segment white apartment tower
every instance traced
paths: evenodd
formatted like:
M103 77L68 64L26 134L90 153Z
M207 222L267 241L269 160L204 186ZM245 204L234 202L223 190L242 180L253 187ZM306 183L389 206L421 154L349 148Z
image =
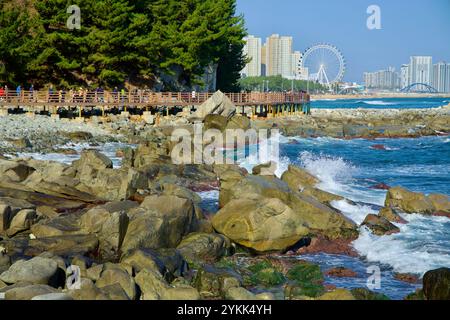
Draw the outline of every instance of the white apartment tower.
M410 68L408 64L405 64L401 66L400 73L400 88L402 89L408 87L411 83L410 84L409 74L409 70Z
M287 77L288 78L300 79L301 73L302 75L303 63L303 54L299 51L295 51L292 55L291 61L292 59L292 64L291 69L292 67L292 72L291 76Z
M410 84L421 83L432 86L432 74L433 70L432 57L430 56L412 56L410 59L409 73ZM419 85L418 90L425 90L425 88L421 88Z
M251 60L244 68L240 74L244 77L256 77L262 75L261 70L262 65L261 54L261 38L257 38L251 35L243 39L247 42L244 47L244 53L247 57L251 59Z
M445 62L439 62L439 63L433 65L433 76L432 87L434 87L438 92L443 93L450 92L450 64L449 64Z
M294 72L292 65L293 65L292 58L292 48L293 38L286 36L281 36L277 34L274 34L266 39L266 45L265 43L266 50L265 54L266 58L266 76L276 76L280 75L284 77L292 77Z

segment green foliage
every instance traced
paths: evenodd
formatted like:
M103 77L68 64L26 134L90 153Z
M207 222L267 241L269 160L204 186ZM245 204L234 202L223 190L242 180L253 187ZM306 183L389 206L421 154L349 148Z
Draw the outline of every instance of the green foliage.
M291 81L293 80L286 79L281 76L272 76L268 77L248 77L240 79L239 81L241 89L245 91L260 91L264 90L275 91L290 91L293 87L295 92L300 90L312 92L326 92L327 88L319 83L313 81L297 80Z
M275 268L270 262L266 261L262 261L248 267L248 270L252 273L248 279L251 285L255 285L274 286L283 284L286 281L284 275Z
M218 88L223 90L237 89L239 73L246 61L242 54L243 44L242 38L246 35L242 17L236 16L235 0L99 0L95 1L77 0L2 0L0 4L0 79L14 85L33 82L37 88L50 84L69 86L81 85L90 87L103 86L109 88L127 83L132 85L153 87L158 82L162 89L188 89L197 84L202 84L202 77L207 66L217 66L218 76L217 80ZM66 12L70 5L79 5L81 12L81 30L71 30L65 25L71 13Z
M302 263L295 266L287 272L287 278L296 284L290 288L289 296L301 296L318 297L324 293L324 289L323 284L324 278L319 266L314 264L308 263Z

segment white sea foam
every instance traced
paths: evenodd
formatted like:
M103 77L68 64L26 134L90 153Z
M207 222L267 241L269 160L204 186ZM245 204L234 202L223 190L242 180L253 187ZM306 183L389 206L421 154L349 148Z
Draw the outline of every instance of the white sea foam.
M349 180L356 169L353 165L340 158L323 155L318 156L306 151L300 154L300 160L306 170L321 180L320 186L330 189L334 189L341 188L342 186L341 182Z
M211 191L207 191L197 192L197 193L202 199L203 200L218 200L219 196L219 190L209 190Z
M401 231L400 233L381 237L373 235L369 230L363 227L360 232L360 237L352 243L355 249L370 262L375 262L391 265L395 271L405 273L417 273L422 275L427 271L443 267L450 267L450 238L447 236L450 229L450 219L443 217L432 217L420 215L401 215L410 223L406 224L397 224Z
M345 197L354 201L382 205L385 199L386 192L382 190L371 190L360 187L360 182L352 177L360 170L351 163L339 157L333 157L321 154L317 155L307 151L300 153L299 158L300 165L304 167L309 172L318 178L320 181L316 187L323 190Z
M362 103L370 105L387 106L391 105L395 105L398 103L387 102L379 100L363 100Z
M277 168L274 174L278 177L281 177L283 173L287 170L290 163L289 158L280 156L279 152L275 144L285 143L289 142L289 139L281 135L278 135L274 137L260 142L258 146L253 149L249 156L242 160L239 165L249 171L250 173L255 165L273 162L277 164ZM257 151L259 147L259 153Z
M371 207L367 205L363 205L359 204L353 205L345 200L341 200L337 201L332 201L331 204L333 207L339 210L346 216L352 220L357 224L360 225L368 214L377 214L377 211Z
M82 151L86 149L93 149L97 150L105 155L112 160L114 167L116 168L121 166L122 158L116 155L117 150L126 147L132 147L132 145L121 143L108 143L102 144L98 146L93 146L87 143L80 143L72 144L73 143L65 145L58 147L61 149L71 149L76 151L76 154L52 153L17 153L18 158L32 158L37 160L54 161L59 162L70 165L74 161L79 159Z

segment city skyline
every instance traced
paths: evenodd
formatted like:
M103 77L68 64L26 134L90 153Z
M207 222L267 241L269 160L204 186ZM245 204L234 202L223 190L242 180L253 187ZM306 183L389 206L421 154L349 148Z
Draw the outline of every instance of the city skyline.
M450 0L437 0L425 2L416 0L410 1L403 0L393 1L381 0L376 2L363 0L348 0L344 7L338 1L318 0L313 2L290 0L276 1L270 0L256 4L249 0L238 0L238 11L244 15L248 32L264 39L272 34L279 34L292 36L294 40L293 51L299 51L303 52L309 47L319 43L330 43L338 47L343 53L347 62L347 70L344 80L351 82L363 82L363 73L369 70L380 70L392 65L398 69L406 62L404 57L415 56L432 56L436 62L450 60L450 42L445 40L450 32L450 20L447 15L450 10ZM381 12L381 30L368 30L366 23L368 17L367 8L373 4L379 5ZM273 17L283 17L283 19L273 19Z
M400 89L405 89L410 86L414 86L413 89L422 90L435 90L440 93L445 93L450 92L450 63L443 61L435 61L432 56L410 56L408 64L402 64L398 72L396 68L391 66L386 69L368 72L364 72L364 84L368 89L389 90L393 91ZM419 85L414 84L424 84L427 86Z
M250 61L241 72L241 77L275 76L279 75L285 78L291 79L292 78L299 79L302 72L302 60L303 54L299 51L293 51L293 37L289 36L281 36L278 34L273 34L266 38L264 44L262 39L254 35L249 35L243 39L246 41L243 52L250 60Z

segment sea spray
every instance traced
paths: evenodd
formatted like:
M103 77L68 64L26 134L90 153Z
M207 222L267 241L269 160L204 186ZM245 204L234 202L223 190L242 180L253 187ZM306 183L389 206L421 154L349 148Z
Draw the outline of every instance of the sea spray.
M426 271L446 266L450 268L450 238L447 236L450 229L450 219L443 217L434 217L419 215L401 215L409 223L405 224L395 224L401 229L400 233L380 237L374 235L365 227L361 228L359 238L353 242L353 245L360 255L364 257L370 262L375 262L390 265L395 271L403 273L414 273L423 275Z

